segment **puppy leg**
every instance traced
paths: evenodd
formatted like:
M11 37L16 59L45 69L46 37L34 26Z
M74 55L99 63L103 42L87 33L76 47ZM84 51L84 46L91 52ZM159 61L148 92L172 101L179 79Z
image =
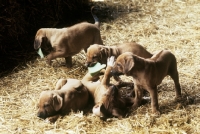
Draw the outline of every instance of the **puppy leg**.
M53 51L48 55L47 56L47 62L50 66L52 61L52 60L59 57L64 57L65 55L66 54L62 51Z
M118 118L118 119L122 119L123 115L124 117L123 111L117 108L114 108L112 111L112 115Z
M60 116L59 115L55 115L55 116L48 117L47 120L51 123L55 123L56 121Z
M140 105L142 100L143 94L143 89L141 88L137 85L136 84L134 89L135 91L134 104L132 106L133 109L137 109Z
M72 57L70 55L69 57L65 57L66 65L67 68L71 68L72 66Z
M59 90L67 83L67 79L59 79L57 83L56 82L55 90Z
M176 99L180 99L181 97L181 89L179 81L179 75L177 69L176 63L175 63L170 66L172 66L170 70L172 72L169 72L170 77L173 79L175 86L176 95Z
M149 88L147 89L150 93L151 103L152 113L156 115L160 115L158 103L158 96L157 87L153 88Z
M182 97L181 96L181 89L178 76L178 72L176 76L175 74L175 78L173 75L172 78L174 81L176 94L176 98Z
M99 30L97 34L96 32L96 34L93 44L98 44L103 45L103 42L101 38L100 32Z

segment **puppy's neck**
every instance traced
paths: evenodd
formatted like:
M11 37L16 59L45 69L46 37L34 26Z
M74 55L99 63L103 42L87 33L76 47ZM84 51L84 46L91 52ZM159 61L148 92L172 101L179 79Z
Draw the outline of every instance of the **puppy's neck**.
M59 96L64 97L63 94L64 96L65 92L64 90L54 90L54 93L57 93Z
M134 55L133 57L134 61L134 65L133 69L139 71L141 71L145 69L146 63L145 59L141 57L136 56Z
M136 77L139 73L141 73L145 72L145 74L149 74L150 72L154 72L155 67L156 63L152 60L141 58L143 57L134 56L134 63L135 61L134 66L132 70L134 72L131 74L135 74Z
M108 66L107 67L105 73L101 82L102 85L109 85L110 84L110 80L111 76L112 76L110 72L111 72L112 67Z
M115 46L109 47L110 51L109 49L110 55L111 56L113 56L118 57L121 53L117 47Z

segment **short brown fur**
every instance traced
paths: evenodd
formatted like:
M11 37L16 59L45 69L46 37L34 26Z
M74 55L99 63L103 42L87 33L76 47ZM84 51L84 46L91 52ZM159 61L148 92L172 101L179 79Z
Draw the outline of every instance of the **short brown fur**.
M125 75L133 77L135 94L134 103L133 108L137 108L140 104L143 96L143 91L144 89L148 91L150 93L151 101L152 112L155 114L160 114L159 110L158 101L157 85L159 85L162 81L166 75L169 75L173 80L175 84L176 97L178 98L181 97L181 89L179 81L179 77L177 69L177 64L175 56L169 51L167 50L163 50L158 53L154 54L151 58L147 59L142 58L133 54L129 52L124 53L119 56L116 60L115 64L111 72L115 75L125 74Z

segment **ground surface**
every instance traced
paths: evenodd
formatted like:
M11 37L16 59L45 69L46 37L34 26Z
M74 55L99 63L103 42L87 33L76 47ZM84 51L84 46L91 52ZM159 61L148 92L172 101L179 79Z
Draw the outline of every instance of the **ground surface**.
M111 45L120 42L135 41L143 45L148 51L153 52L164 49L168 49L176 56L181 86L186 100L182 103L174 103L175 94L173 81L168 76L163 80L162 84L158 86L159 94L159 103L161 112L161 116L156 118L151 116L150 103L140 107L135 111L131 110L128 117L121 120L113 118L105 122L94 116L90 113L84 114L81 111L77 113L73 112L53 124L44 121L36 117L38 100L40 92L44 90L52 90L56 82L59 78L73 78L80 79L85 75L87 70L83 67L85 56L83 52L73 58L74 67L70 69L61 66L62 59L55 60L52 67L49 67L43 59L38 59L33 63L29 63L23 68L15 68L11 74L0 79L0 133L44 133L48 134L59 133L104 133L111 133L116 134L127 133L125 134L139 133L143 134L150 133L168 134L171 133L183 134L200 133L200 95L199 91L200 83L200 52L200 1L190 0L163 0L160 2L153 2L149 1L145 3L141 2L137 2L124 1L125 5L119 8L126 10L119 18L115 12L113 16L118 18L113 21L101 24L101 32L105 45ZM139 9L136 13L134 9ZM190 103L188 98L192 98ZM125 77L123 79L130 79Z

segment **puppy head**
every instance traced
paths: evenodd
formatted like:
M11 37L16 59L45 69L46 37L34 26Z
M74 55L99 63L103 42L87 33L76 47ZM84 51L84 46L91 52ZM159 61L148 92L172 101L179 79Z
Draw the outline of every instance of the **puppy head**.
M126 52L122 54L116 59L116 60L114 65L111 71L114 76L118 76L122 74L124 74L128 75L128 74L134 66L134 62L133 55L131 52Z
M36 49L36 50L40 48L42 46L40 45L48 41L47 36L46 38L45 31L43 29L39 29L36 34L34 42L34 49Z
M101 45L95 44L91 45L87 50L87 58L86 65L87 67L91 67L97 63L98 62L100 62L102 64L106 64L107 59L106 56L107 58L106 54L107 48Z
M118 117L120 115L121 117L121 114L115 114L120 112L115 112L121 110L115 107L118 107L116 106L118 101L118 89L117 87L113 85L114 86L110 86L108 90L107 90L102 99L101 102L97 103L93 108L93 113L98 116L100 116L103 120L112 115Z
M39 109L37 115L39 117L45 119L50 116L52 116L56 114L61 108L63 103L63 98L61 97L56 93L52 91L45 91L41 92L39 100L39 104L38 105Z

